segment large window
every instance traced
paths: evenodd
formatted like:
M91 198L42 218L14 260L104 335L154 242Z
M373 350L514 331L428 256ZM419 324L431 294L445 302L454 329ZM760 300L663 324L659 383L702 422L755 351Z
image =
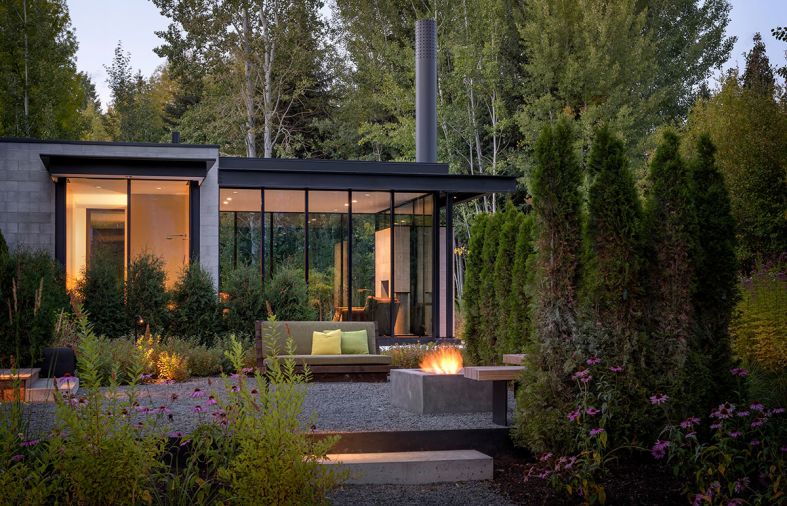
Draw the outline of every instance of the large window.
M145 252L162 258L167 277L166 281L168 288L173 285L189 259L189 182L180 181L71 178L66 181L66 271L68 288L73 288L89 266L92 259L99 255L115 266L119 277L123 278L129 262Z
M306 191L288 190L264 190L265 222L265 271L268 279L273 276L276 270L281 268L298 269L305 272L304 258L305 207Z
M348 257L349 253L347 232L349 218L347 205L349 196L347 191L309 191L308 196L309 201L308 244L309 262L308 279L311 296L320 320L337 320L347 313L348 273Z
M262 236L261 209L261 190L224 189L220 190L220 220L219 233L220 255L220 280L224 280L229 271L241 265L251 265L259 268L261 260Z

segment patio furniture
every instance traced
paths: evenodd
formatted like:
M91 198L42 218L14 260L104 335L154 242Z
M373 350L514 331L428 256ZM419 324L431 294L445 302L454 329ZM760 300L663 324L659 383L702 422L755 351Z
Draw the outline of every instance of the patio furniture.
M507 426L507 385L508 381L516 380L525 368L521 366L472 366L468 367L464 367L464 377L476 381L491 381L493 386L492 392L493 396L493 422L498 425Z
M377 324L380 335L388 336L392 336L391 319L390 307L393 302L394 308L394 314L396 316L400 302L396 299L385 298L370 296L367 298L363 313L362 321L371 321Z
M378 354L375 322L353 321L316 321L280 322L257 321L255 325L256 338L255 347L258 368L264 373L270 360L264 337L272 331L277 333L278 359L294 359L298 368L307 365L314 379L323 380L344 380L355 379L367 381L385 381L391 368L391 356ZM369 350L368 354L312 355L312 334L316 331L336 330L348 331L366 330ZM295 353L291 355L284 355L287 336L291 336L295 345Z
M503 354L503 364L510 365L523 365L525 354Z

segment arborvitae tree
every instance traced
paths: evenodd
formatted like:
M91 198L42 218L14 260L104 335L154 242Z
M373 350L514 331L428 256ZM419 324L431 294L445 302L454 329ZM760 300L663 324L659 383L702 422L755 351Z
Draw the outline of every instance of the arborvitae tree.
M81 279L77 283L76 291L81 300L84 311L88 313L89 320L92 324L96 334L112 338L118 337L131 330L127 323L123 295L123 282L119 275L116 262L107 255L98 252L92 255L88 267L83 270Z
M754 45L752 49L746 56L746 65L743 77L743 87L760 94L769 96L773 94L775 83L774 74L767 55L765 45L759 32L753 36Z
M493 350L493 340L499 330L497 326L497 315L498 311L495 281L495 262L497 255L501 230L503 223L503 213L494 213L489 216L482 245L479 293L479 315L480 319L479 332L479 362L487 365L495 363L495 354Z
M649 176L650 190L646 206L646 235L649 239L649 268L650 334L647 367L654 381L653 388L671 389L680 386L692 330L693 311L692 300L694 272L693 261L697 231L690 176L679 153L679 139L673 131L666 131L651 163ZM670 393L675 395L680 393L674 390Z
M462 307L464 323L463 330L463 338L468 357L473 363L479 363L479 339L480 323L479 304L481 259L485 233L488 221L488 214L478 214L471 227L469 249L466 262L465 279L463 292Z
M498 242L498 248L494 266L494 277L495 295L494 302L496 311L494 323L494 330L488 337L493 362L499 361L503 352L507 352L506 337L508 330L510 311L514 309L510 305L513 269L516 251L517 235L519 231L522 215L510 200L500 218L501 224Z
M519 409L517 435L524 443L535 451L563 449L571 445L572 437L566 415L573 407L573 381L570 376L577 364L572 364L577 350L577 285L581 252L581 169L574 151L574 134L569 121L563 118L554 126L545 126L535 146L536 166L531 179L535 217L535 243L536 255L533 291L534 298L533 325L535 333L527 348L527 364L517 404Z
M532 241L533 227L533 214L519 215L511 279L510 292L505 303L508 319L504 336L504 342L501 347L503 353L522 353L530 335L531 327L530 313L531 299L529 289L529 265L532 259L533 249Z
M165 275L163 260L159 257L149 253L142 253L129 264L126 285L126 310L128 327L133 329L135 325L149 326L152 332L161 332L165 326L167 297L165 286Z
M733 309L738 299L737 266L735 251L735 223L732 217L730 199L722 176L715 163L715 148L707 134L697 140L695 156L691 163L695 207L697 218L697 252L694 263L696 283L693 302L695 328L692 352L703 365L707 378L703 381L691 381L700 403L706 407L719 403L718 393L729 391L731 376L729 372L731 361L729 326Z
M642 212L641 205L627 162L623 143L605 127L598 131L590 152L588 168L593 177L589 190L588 221L585 230L585 261L582 286L583 315L585 322L584 344L589 353L601 356L606 360L627 366L641 358L639 340L641 316L640 298L642 259L641 228Z
M169 333L177 336L198 338L202 344L211 345L219 323L218 300L213 280L209 272L204 269L198 261L192 261L183 271L172 292L172 299L173 307L170 318Z

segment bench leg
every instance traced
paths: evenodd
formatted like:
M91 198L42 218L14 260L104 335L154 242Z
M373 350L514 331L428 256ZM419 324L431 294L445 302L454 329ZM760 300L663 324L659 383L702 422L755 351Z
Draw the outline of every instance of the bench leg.
M504 380L492 381L493 395L493 423L503 426L508 426L507 419L507 381Z

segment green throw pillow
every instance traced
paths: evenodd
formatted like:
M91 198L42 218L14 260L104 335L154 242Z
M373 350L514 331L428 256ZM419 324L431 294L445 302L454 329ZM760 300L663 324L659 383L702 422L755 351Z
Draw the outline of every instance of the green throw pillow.
M368 340L367 331L365 330L352 331L348 332L346 331L342 333L341 340L341 349L343 354L369 354Z
M313 331L311 355L338 355L342 353L342 330L334 330L325 332Z

